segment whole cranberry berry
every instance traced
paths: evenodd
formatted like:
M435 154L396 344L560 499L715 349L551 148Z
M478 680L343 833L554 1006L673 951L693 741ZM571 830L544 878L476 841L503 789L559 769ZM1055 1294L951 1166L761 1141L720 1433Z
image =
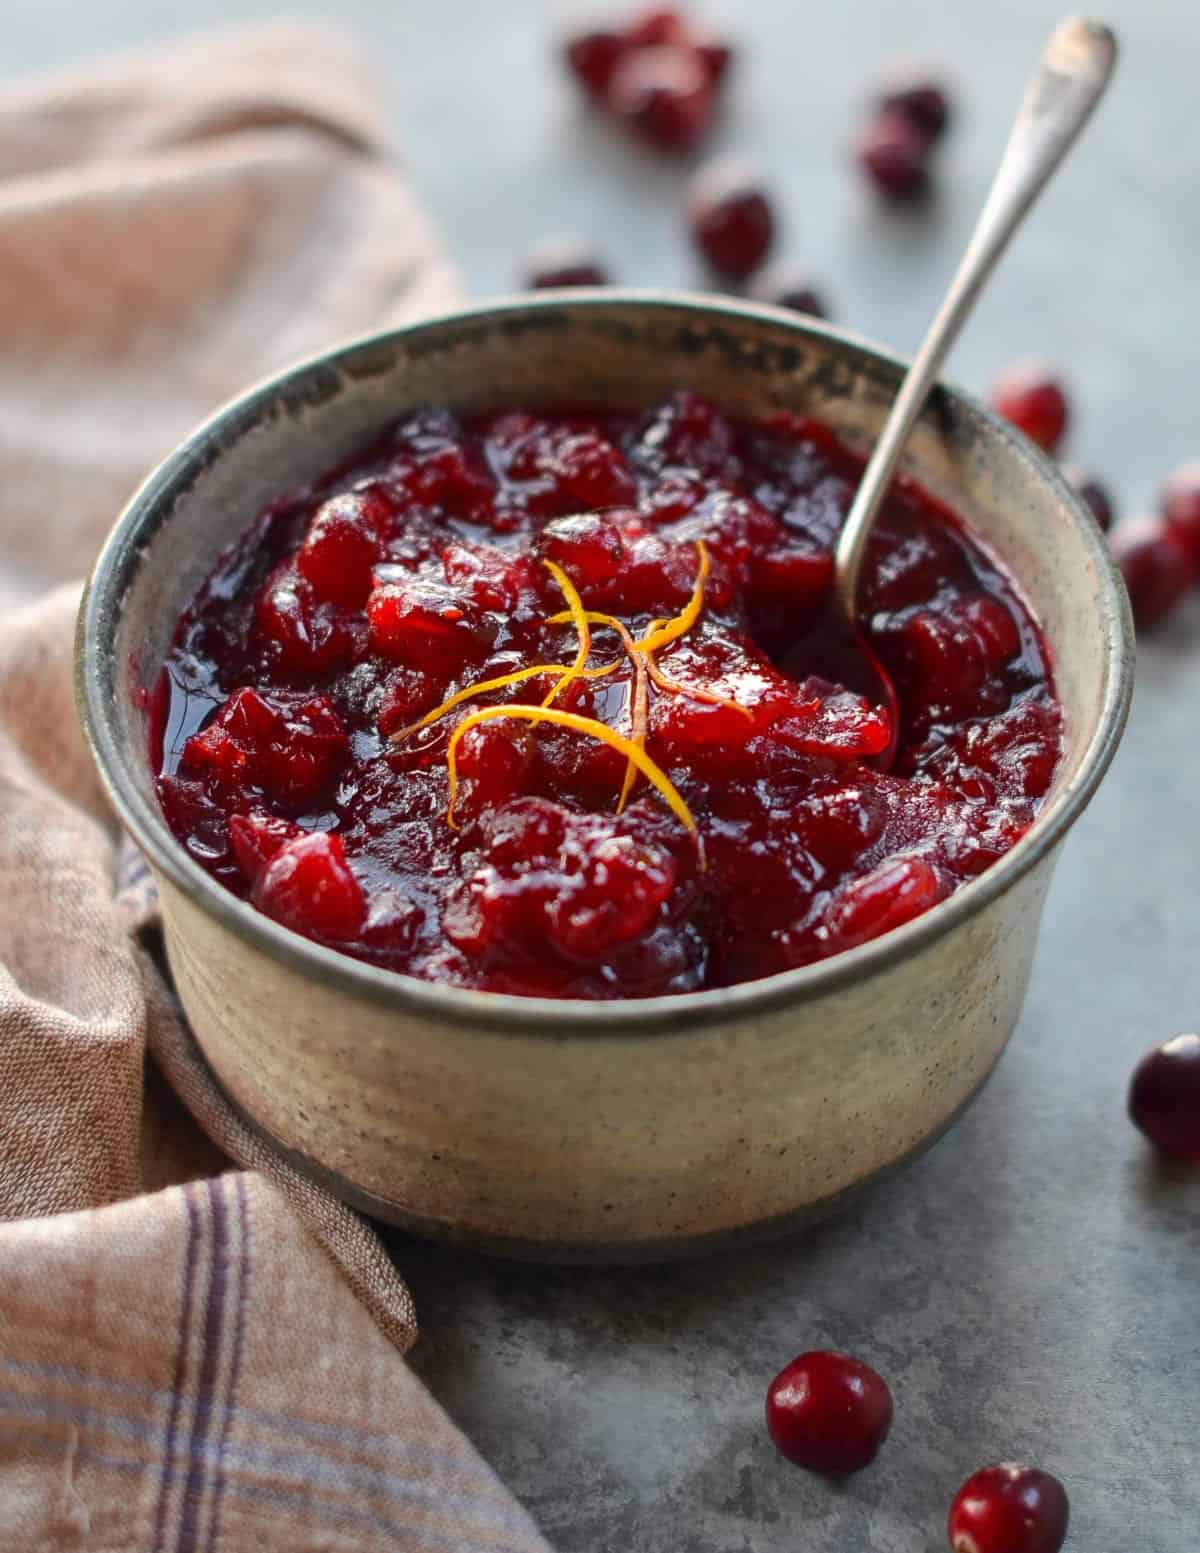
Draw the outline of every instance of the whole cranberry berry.
M609 284L610 276L602 260L584 244L570 239L544 243L536 249L528 264L526 279L529 289L541 289Z
M675 46L631 49L620 61L610 82L609 101L614 113L645 140L665 150L688 151L700 142L711 125L715 109L715 96L707 68L693 49Z
M1195 577L1196 562L1192 553L1176 532L1157 516L1121 522L1112 534L1112 550L1125 582L1138 628L1151 628L1167 616L1188 590Z
M1054 374L1041 362L1029 361L1012 366L998 378L992 388L991 401L995 410L1046 452L1053 453L1064 437L1069 421L1069 406L1063 387Z
M628 49L628 42L622 34L608 28L592 28L573 33L564 41L563 52L567 65L589 95L597 100L606 97L616 67Z
M1149 1053L1135 1070L1130 1086L1128 1106L1131 1119L1158 1149L1168 1156L1193 1163L1200 1163L1200 1035L1186 1034L1176 1037Z
M884 113L894 111L902 115L930 142L941 137L948 126L951 114L948 92L934 72L919 66L900 64L889 71L882 82L877 100L877 109Z
M872 118L861 131L856 146L856 155L859 166L880 195L892 202L915 202L926 195L930 187L929 160L930 143L926 135L916 127L907 115L890 109Z
M801 271L767 268L753 277L747 293L755 300L822 319L828 318L829 314L822 293L813 286L805 273Z
M1161 510L1167 523L1178 535L1195 555L1200 559L1200 463L1190 463L1180 468L1170 478L1162 491Z
M893 1405L889 1387L873 1369L849 1355L827 1351L809 1351L796 1358L775 1377L767 1391L766 1423L774 1444L792 1463L825 1475L842 1475L862 1469L873 1460L891 1428Z
M746 278L762 263L773 241L775 225L771 206L754 172L735 161L720 161L701 169L691 182L687 196L687 211L694 242L711 266L722 275L737 279Z
M1059 1553L1066 1536L1070 1508L1065 1490L1059 1479L1032 1467L1013 1464L999 1464L981 1469L965 1481L954 1500L948 1518L949 1541L954 1553Z
M1108 488L1101 482L1072 464L1063 467L1064 476L1090 510L1102 532L1107 532L1112 526L1115 515L1114 505Z

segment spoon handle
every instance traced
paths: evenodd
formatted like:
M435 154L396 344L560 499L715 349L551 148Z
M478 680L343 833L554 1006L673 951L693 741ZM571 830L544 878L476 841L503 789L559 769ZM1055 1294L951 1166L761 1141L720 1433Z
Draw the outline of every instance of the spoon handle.
M1114 33L1100 23L1071 17L1054 30L1028 87L991 189L961 263L948 292L903 383L859 486L840 536L835 555L838 602L847 619L854 621L859 575L871 526L889 487L899 458L947 355L993 269L1019 225L1085 125L1111 77L1118 51Z

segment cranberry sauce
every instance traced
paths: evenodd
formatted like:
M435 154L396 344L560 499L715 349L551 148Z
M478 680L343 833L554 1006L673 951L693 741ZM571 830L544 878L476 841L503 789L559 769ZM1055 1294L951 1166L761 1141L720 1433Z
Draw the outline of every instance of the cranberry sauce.
M1038 631L1009 582L926 493L901 483L874 534L863 589L870 638L897 682L903 721L894 769L872 764L889 739L883 712L816 676L797 682L775 667L828 596L832 546L861 465L825 427L784 414L761 426L735 422L695 395L682 392L646 415L507 413L465 424L436 409L411 415L358 459L271 505L224 556L180 622L163 677L154 737L162 807L179 842L222 884L296 932L378 965L460 987L577 998L657 995L727 985L810 963L871 939L927 910L1006 853L1030 826L1060 758L1060 715Z

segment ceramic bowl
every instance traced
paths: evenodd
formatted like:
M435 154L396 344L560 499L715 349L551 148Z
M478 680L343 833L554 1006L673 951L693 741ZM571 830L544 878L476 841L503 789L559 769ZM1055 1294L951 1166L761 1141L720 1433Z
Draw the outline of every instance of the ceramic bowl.
M1046 634L1065 716L1065 758L1033 830L994 867L914 923L826 962L719 991L598 1004L518 998L436 986L355 961L291 933L219 887L172 838L155 799L142 692L153 684L180 612L224 548L268 499L330 467L410 408L431 402L465 412L521 405L637 407L687 385L745 417L786 408L821 417L862 448L876 436L903 369L899 361L844 333L782 312L728 301L608 291L553 293L464 310L333 350L254 389L216 414L153 473L124 512L98 559L79 617L79 696L87 732L118 813L150 860L161 894L166 953L197 1043L232 1103L294 1163L373 1215L423 1233L542 1260L657 1258L775 1233L820 1213L935 1139L981 1088L1007 1042L1022 1003L1047 886L1062 841L1096 789L1119 740L1129 700L1133 649L1127 603L1095 523L1049 462L1014 431L966 395L940 388L912 440L906 467L968 517L976 535L1013 573Z

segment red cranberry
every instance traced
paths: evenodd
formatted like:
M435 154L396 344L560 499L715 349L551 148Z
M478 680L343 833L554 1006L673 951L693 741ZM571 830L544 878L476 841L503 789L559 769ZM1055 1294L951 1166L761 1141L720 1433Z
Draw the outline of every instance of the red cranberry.
M693 35L692 47L705 68L711 83L715 86L720 85L728 74L734 60L734 51L731 45L723 39L706 34Z
M304 935L335 941L350 940L362 931L367 908L363 891L347 863L341 837L320 831L305 834L284 844L268 862L255 887L254 900L259 909L291 929Z
M914 201L924 196L929 190L929 140L906 115L894 110L878 114L861 131L855 148L858 163L879 194L892 201Z
M1133 1121L1158 1149L1169 1156L1194 1163L1200 1163L1200 1035L1186 1034L1176 1037L1149 1053L1134 1072L1129 1093L1129 1113Z
M1191 463L1180 468L1169 479L1162 493L1161 510L1166 522L1194 554L1200 557L1200 463Z
M948 1519L948 1536L953 1553L1059 1553L1066 1536L1070 1508L1065 1490L1058 1478L1034 1468L1011 1463L985 1467L966 1480L953 1502Z
M1101 530L1106 533L1112 526L1115 515L1114 507L1109 490L1101 481L1089 476L1076 466L1070 465L1063 467L1063 474L1092 513Z
M666 150L686 151L698 144L711 126L715 105L712 84L704 64L692 49L672 46L631 50L620 62L612 78L609 99L614 112L646 141Z
M753 172L736 162L719 162L703 169L693 180L688 192L688 212L694 241L713 268L724 275L741 279L752 273L766 256L774 237L774 218L770 204Z
M894 69L882 83L877 105L881 112L895 111L903 116L931 143L945 132L950 119L950 106L947 91L931 72L915 67L904 65Z
M754 300L823 319L830 317L822 294L812 286L804 272L771 268L764 270L753 278L749 287L749 294Z
M1175 530L1158 517L1147 517L1120 523L1112 534L1112 548L1128 590L1135 621L1139 628L1150 628L1163 619L1184 596L1195 577L1196 564L1192 554Z
M1069 421L1069 406L1063 387L1051 371L1039 362L1023 362L1007 370L993 385L991 400L994 408L1042 449L1052 454L1064 437Z
M564 55L569 68L592 97L600 99L606 95L616 68L629 46L627 39L621 34L608 28L593 28L574 33L565 42Z
M830 1351L812 1351L799 1355L776 1376L768 1389L766 1407L767 1428L776 1447L793 1463L821 1474L840 1475L863 1469L873 1460L891 1428L893 1405L888 1385L874 1370L852 1356Z
M532 290L609 284L610 276L602 261L583 244L570 240L547 243L539 247L530 260L527 273L527 284Z

